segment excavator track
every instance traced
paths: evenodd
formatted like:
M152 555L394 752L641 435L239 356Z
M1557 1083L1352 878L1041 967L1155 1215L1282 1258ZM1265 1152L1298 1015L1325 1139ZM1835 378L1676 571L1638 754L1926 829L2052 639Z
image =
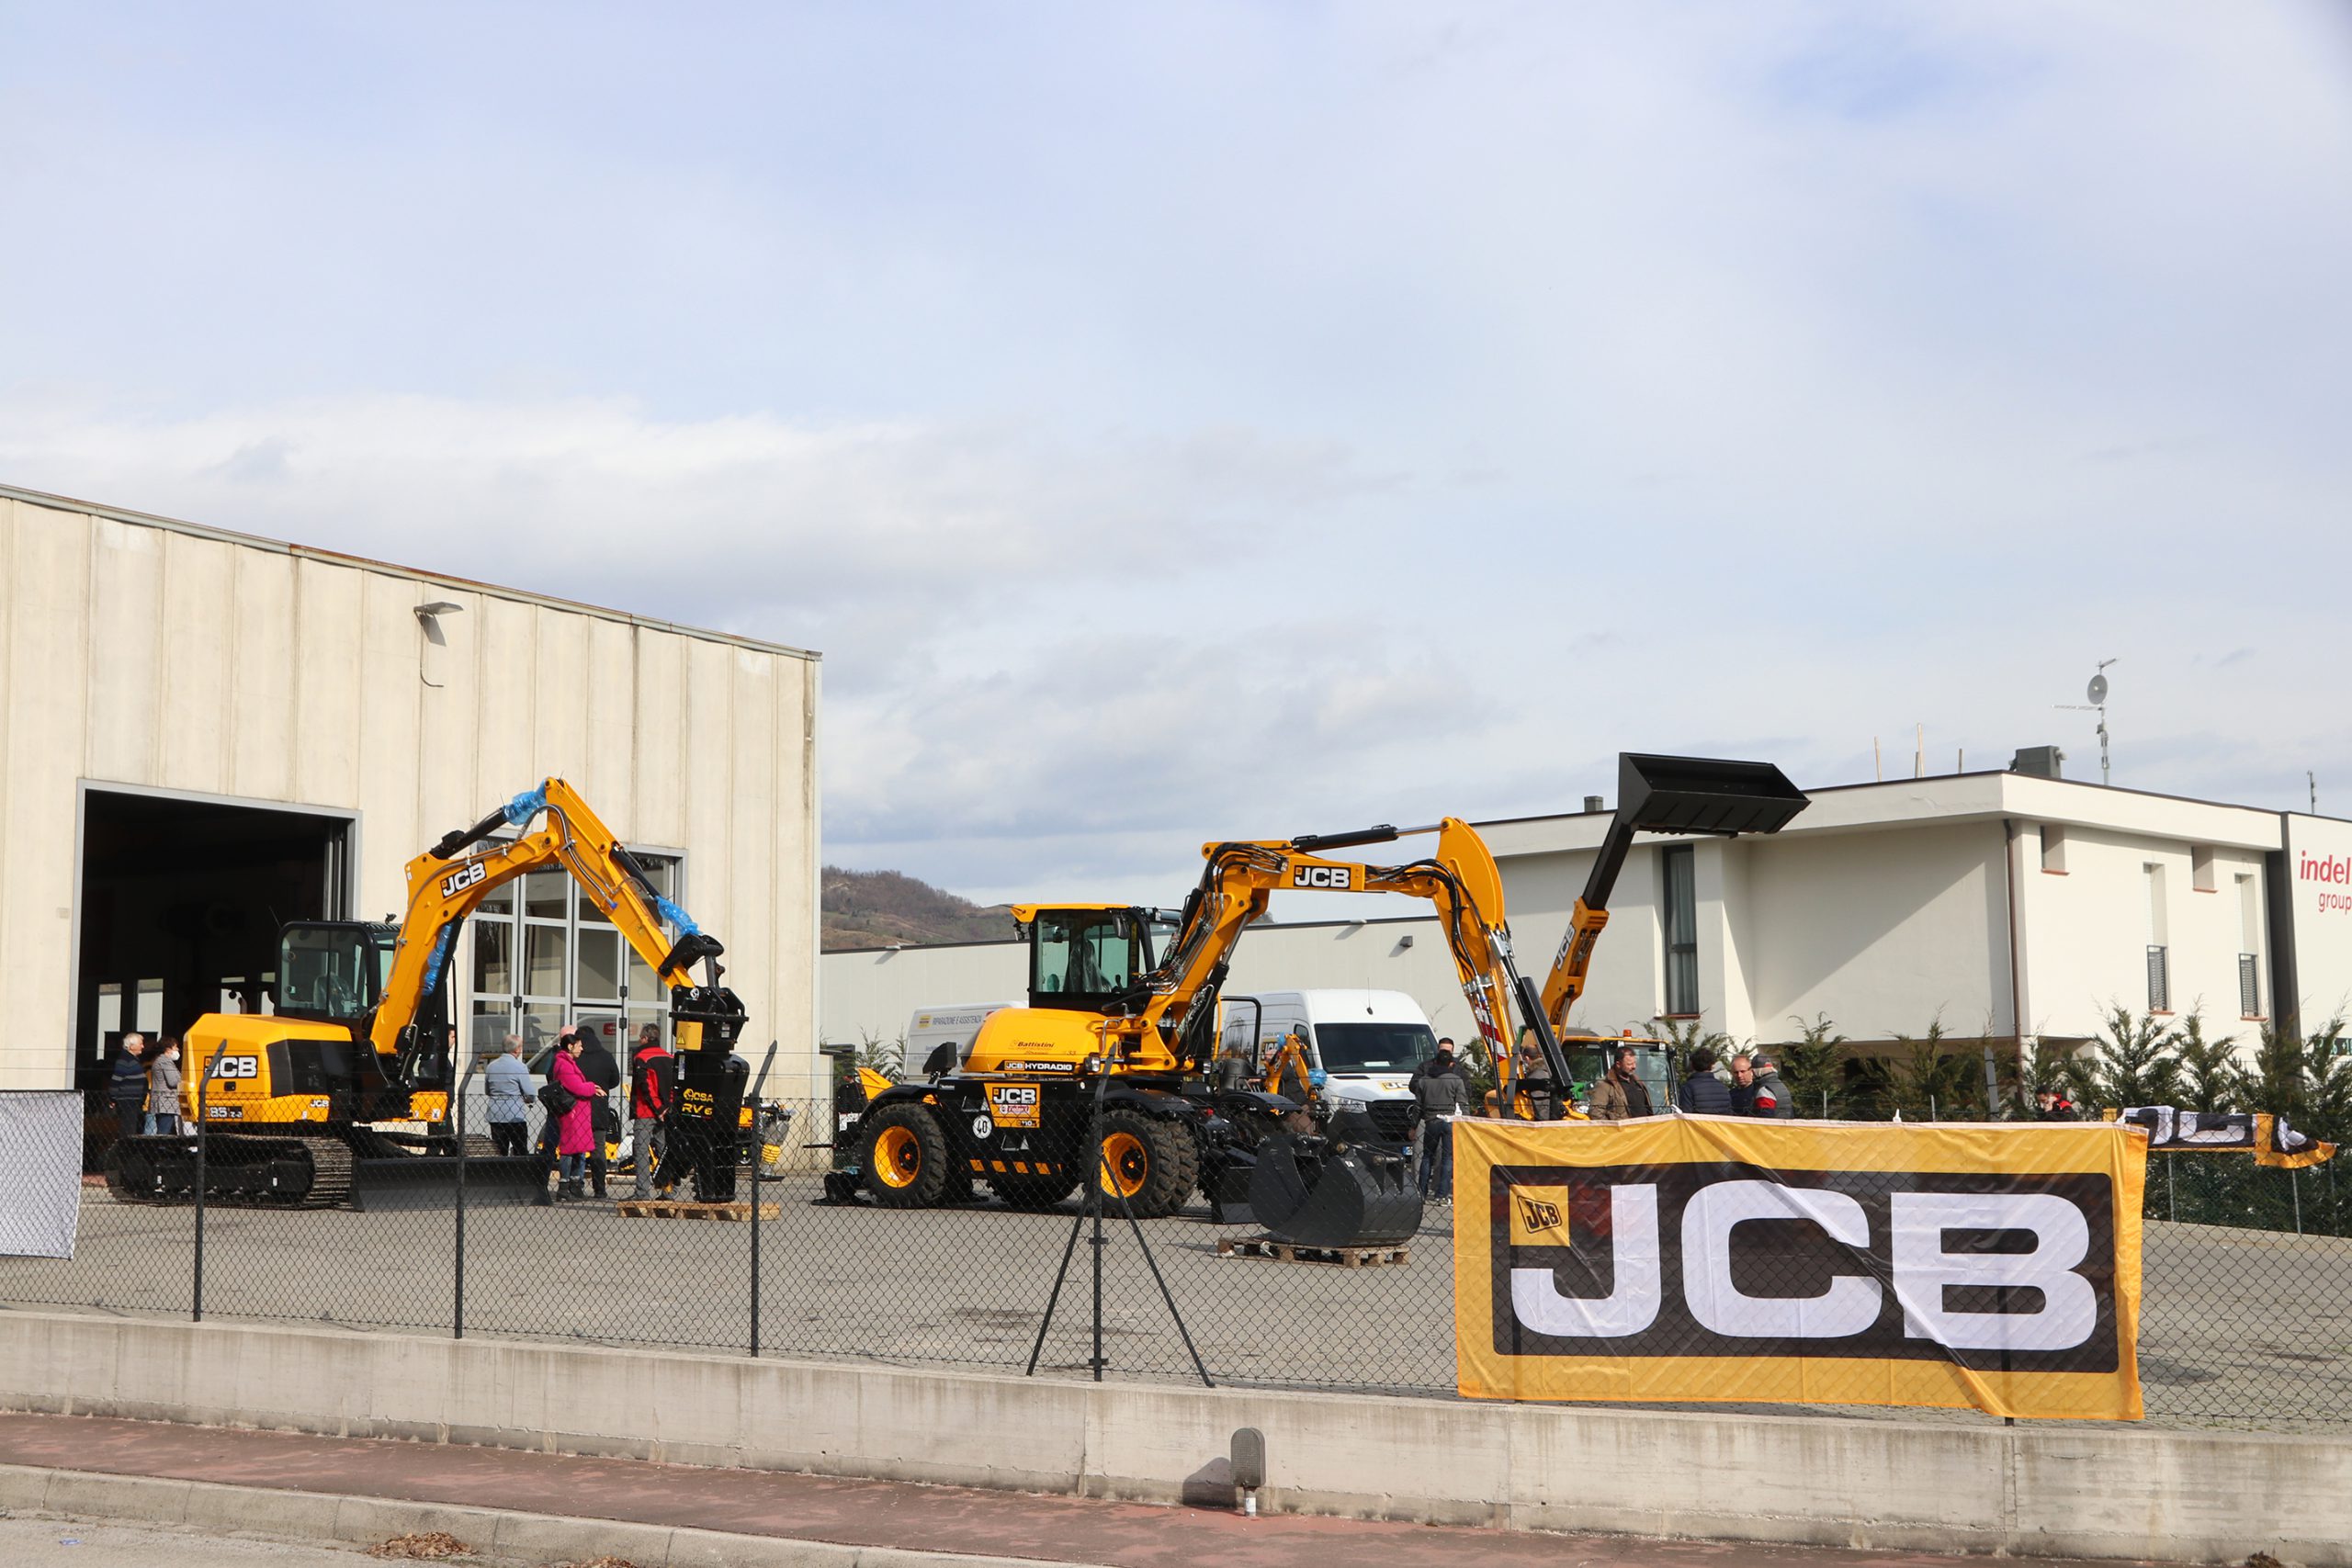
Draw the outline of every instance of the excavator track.
M206 1202L232 1206L284 1210L325 1209L344 1206L351 1196L356 1161L352 1149L335 1134L293 1137L263 1137L242 1134L213 1134L205 1141ZM105 1169L108 1189L117 1201L160 1206L192 1204L195 1193L197 1140L180 1136L138 1136L119 1140Z

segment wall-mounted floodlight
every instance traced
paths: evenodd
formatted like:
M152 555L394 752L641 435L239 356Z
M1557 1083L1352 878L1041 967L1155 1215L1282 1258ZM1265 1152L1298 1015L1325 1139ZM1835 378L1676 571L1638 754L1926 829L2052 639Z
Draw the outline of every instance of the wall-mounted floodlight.
M465 606L455 602L443 600L415 605L413 612L417 619L424 643L445 646L447 641L439 623L439 616L463 612ZM420 681L428 687L442 689L445 683L432 682L424 673L424 653L420 647Z

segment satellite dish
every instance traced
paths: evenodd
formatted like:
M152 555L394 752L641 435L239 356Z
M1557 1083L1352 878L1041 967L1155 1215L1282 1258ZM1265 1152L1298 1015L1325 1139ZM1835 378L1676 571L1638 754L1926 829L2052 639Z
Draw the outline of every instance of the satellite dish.
M2109 691L2109 681L2102 672L2094 675L2088 684L2087 694L2089 703L2094 705L2103 704Z

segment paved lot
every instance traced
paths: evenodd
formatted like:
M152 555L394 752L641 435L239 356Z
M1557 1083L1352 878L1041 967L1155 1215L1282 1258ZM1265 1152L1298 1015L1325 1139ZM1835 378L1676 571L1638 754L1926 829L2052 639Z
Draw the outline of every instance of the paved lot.
M1073 1217L982 1207L910 1213L816 1205L814 1178L791 1178L766 1187L782 1213L760 1228L763 1352L1020 1370L1026 1360ZM2352 1427L2352 1240L2154 1223L2147 1227L2142 1358L2148 1416L2156 1423L2341 1430ZM1143 1226L1201 1354L1218 1381L1444 1393L1453 1388L1450 1209L1432 1207L1404 1266L1352 1269L1216 1257L1219 1235L1202 1213ZM742 1350L750 1339L751 1226L620 1217L607 1204L473 1211L468 1217L467 1332L560 1337ZM454 1295L450 1213L276 1213L212 1210L207 1220L207 1315L270 1317L447 1330ZM185 1314L194 1245L192 1212L115 1205L101 1189L85 1189L79 1254L72 1262L0 1258L0 1303ZM1103 1345L1113 1376L1189 1377L1190 1362L1131 1234L1116 1220L1106 1228ZM1041 1369L1082 1375L1091 1353L1091 1247L1081 1236Z
M0 1560L17 1568L153 1568L167 1562L180 1568L365 1568L374 1561L357 1551L220 1537L199 1532L46 1517L0 1517Z

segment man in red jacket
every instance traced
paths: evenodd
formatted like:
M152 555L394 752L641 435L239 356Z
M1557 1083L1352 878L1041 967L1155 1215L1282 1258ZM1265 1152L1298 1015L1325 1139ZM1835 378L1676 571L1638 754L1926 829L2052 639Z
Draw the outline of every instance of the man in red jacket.
M630 1098L635 1178L634 1195L640 1199L651 1196L656 1159L666 1155L665 1119L675 1099L675 1057L662 1046L657 1024L645 1023L630 1056Z

